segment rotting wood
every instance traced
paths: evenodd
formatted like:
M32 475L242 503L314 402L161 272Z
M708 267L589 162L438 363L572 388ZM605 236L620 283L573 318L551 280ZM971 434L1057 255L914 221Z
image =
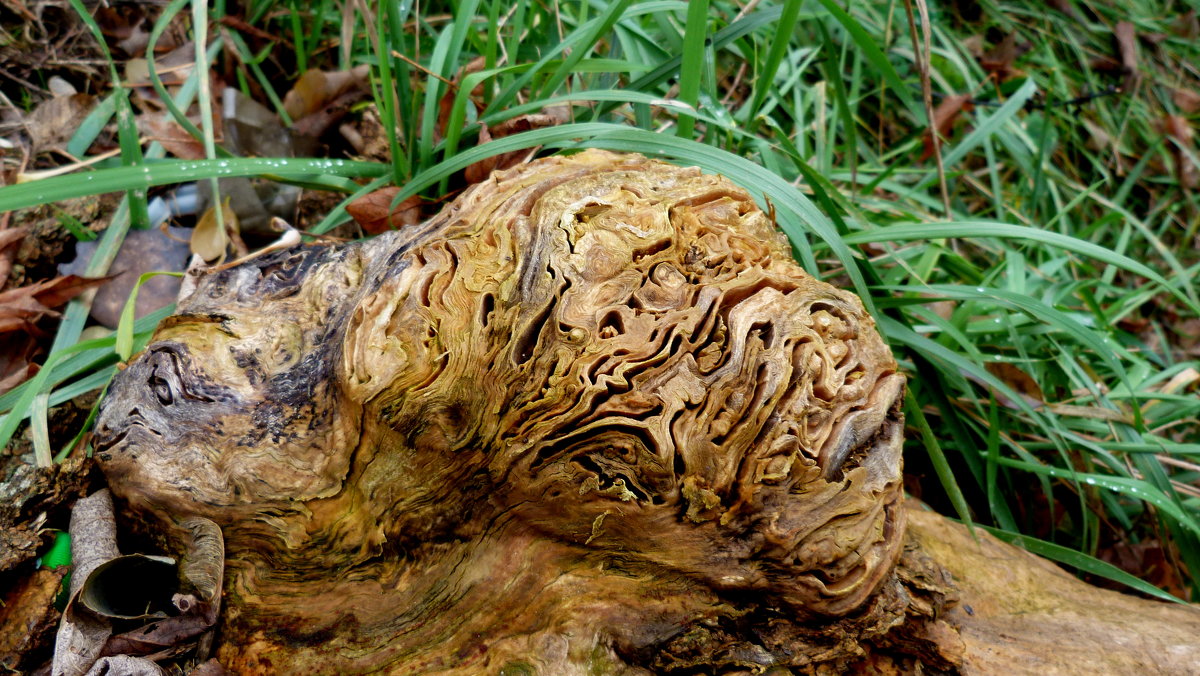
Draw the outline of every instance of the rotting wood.
M98 421L95 446L115 494L167 527L188 516L212 518L224 532L227 564L219 660L233 671L506 673L834 672L878 662L937 671L971 667L955 627L940 621L954 597L949 576L905 532L900 460L903 378L857 297L811 278L793 262L786 242L746 192L724 179L636 156L592 151L525 164L473 187L429 222L349 245L297 247L207 275L114 383Z

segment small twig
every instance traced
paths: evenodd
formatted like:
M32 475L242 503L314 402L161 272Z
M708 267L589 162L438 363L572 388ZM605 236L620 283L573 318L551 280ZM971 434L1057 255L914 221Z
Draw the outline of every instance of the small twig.
M1124 90L1118 85L1112 85L1098 92L1091 92L1069 99L1061 101L1049 101L1038 103L1031 100L1025 103L1024 108L1030 110L1046 110L1061 107L1079 106L1105 97L1123 94ZM987 107L997 107L1003 105L1003 101L971 98L966 101L974 106ZM932 92L933 97L937 99L944 99L948 96L940 92Z
M391 54L396 57L399 58L418 70L427 75L436 78L457 92L457 84L450 80L432 71L418 62L395 50L391 50Z
M935 123L930 74L930 63L931 35L928 10L926 0L916 0L921 16L924 50L917 35L917 29L911 0L905 0L905 6L913 44L914 53L921 79L925 109L927 115L945 215L947 219L951 219L951 208L941 149L941 139Z

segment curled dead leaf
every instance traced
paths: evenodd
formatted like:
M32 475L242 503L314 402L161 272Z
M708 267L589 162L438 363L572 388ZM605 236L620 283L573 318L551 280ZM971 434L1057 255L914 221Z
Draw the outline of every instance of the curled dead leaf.
M311 69L302 74L284 98L284 109L293 120L298 120L319 111L331 102L352 90L362 90L366 88L369 66L363 65L347 71L323 71L316 69Z
M6 283L11 270L12 258L16 251L17 247L24 239L28 233L28 228L19 227L0 230L0 289Z
M211 206L206 210L195 226L190 242L190 248L193 253L198 255L208 262L223 260L232 241L230 234L238 232L238 219L227 198L221 207L224 227L219 224L215 207Z

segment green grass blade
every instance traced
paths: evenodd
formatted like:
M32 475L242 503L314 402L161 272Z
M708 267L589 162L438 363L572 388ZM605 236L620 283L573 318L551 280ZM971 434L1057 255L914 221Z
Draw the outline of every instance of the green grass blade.
M846 244L855 244L948 238L984 238L989 237L1024 240L1048 245L1083 255L1139 275L1160 285L1195 312L1200 313L1200 304L1195 303L1160 274L1148 266L1104 247L1059 233L1023 226L983 221L957 221L946 223L913 223L899 224L852 234L844 237Z
M705 43L707 36L708 0L691 0L688 5L687 18L683 43L679 92L679 100L695 109L699 101L701 79L704 69ZM695 117L686 114L679 116L677 134L680 138L691 139L694 134Z
M391 167L375 162L323 159L296 159L233 158L195 161L181 160L165 160L138 167L121 167L74 175L59 176L17 185L0 187L0 212L100 193L146 188L213 177L220 178L243 176L271 176L300 179L315 175L331 175L352 178L376 177L388 173Z
M1184 604L1186 602L1106 562L1066 547L1026 535L986 526L980 526L999 539L1024 549L1032 553L1072 567L1078 570L1122 584L1139 592L1167 601Z

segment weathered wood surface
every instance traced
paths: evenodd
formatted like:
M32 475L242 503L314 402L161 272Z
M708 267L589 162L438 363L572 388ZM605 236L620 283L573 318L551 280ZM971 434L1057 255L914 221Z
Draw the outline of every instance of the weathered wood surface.
M1049 562L977 530L978 541L972 538L965 527L909 502L909 536L913 543L953 576L958 601L941 618L958 636L942 631L946 650L961 642L962 674L1095 674L1141 676L1152 674L1200 674L1200 608L1146 600L1085 584Z
M167 528L188 515L213 519L224 531L228 563L219 657L233 671L554 674L680 672L844 671L856 663L931 670L971 669L976 612L958 634L941 618L952 590L929 545L906 546L900 477L902 375L857 298L810 277L793 262L787 243L745 192L721 178L633 156L591 151L527 164L474 187L425 224L352 245L298 247L204 276L144 352L118 376L102 409L95 436L98 456L116 495Z

